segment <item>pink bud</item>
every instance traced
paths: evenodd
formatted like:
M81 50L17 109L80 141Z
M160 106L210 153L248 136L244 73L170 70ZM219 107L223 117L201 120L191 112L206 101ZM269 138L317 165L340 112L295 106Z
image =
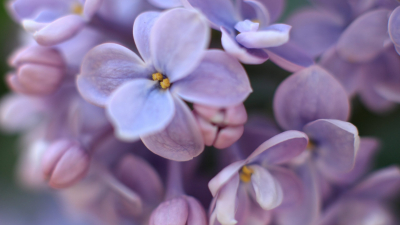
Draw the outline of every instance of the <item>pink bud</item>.
M69 140L59 140L52 143L45 153L42 160L42 169L44 177L49 181L49 185L54 188L65 188L73 185L83 178L86 174L88 170L90 163L89 155L87 153L77 142Z
M235 142L242 136L244 129L244 125L247 120L247 114L245 108L243 104L226 108L217 108L213 107L194 104L194 110L196 119L199 126L202 132L203 137L204 141L207 146L213 146L220 149L227 148Z
M8 75L7 82L11 89L20 93L34 95L46 95L54 93L59 87L65 75L64 61L60 53L56 49L37 46L32 46L24 49L19 50L10 57L9 64L17 68L16 73Z

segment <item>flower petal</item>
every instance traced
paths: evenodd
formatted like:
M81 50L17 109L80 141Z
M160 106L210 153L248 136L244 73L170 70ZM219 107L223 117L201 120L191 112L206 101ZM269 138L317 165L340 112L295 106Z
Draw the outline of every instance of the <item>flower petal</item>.
M189 215L187 221L187 225L206 225L207 223L207 217L203 207L195 198L188 196L186 196L186 200L189 207Z
M84 4L84 9L83 14L85 17L85 19L90 20L99 9L102 4L103 0L86 0Z
M200 10L207 18L211 23L214 29L217 29L222 26L228 29L232 29L238 21L234 5L233 5L232 1L220 0L182 0L187 2L190 6Z
M286 70L291 72L295 72L302 69L310 66L314 64L314 60L305 52L297 46L290 41L283 45L276 47L272 47L265 49L266 52L274 63Z
M113 92L106 104L107 114L115 129L116 135L119 139L130 141L138 138L143 135L153 134L166 128L173 118L175 113L175 108L172 96L169 91L161 90L156 87L156 81L152 81L145 79L135 79L124 84Z
M239 173L239 170L245 165L245 161L241 160L233 163L226 167L221 171L212 179L209 181L208 186L213 196L215 197L220 189L235 175Z
M391 39L394 43L396 45L400 45L400 7L397 7L391 14L389 20L389 26L388 24L389 34Z
M284 0L256 0L259 2L264 5L267 10L268 10L270 17L270 21L272 22L276 21L280 17L284 10L286 5L286 1Z
M277 207L282 203L283 199L283 191L279 183L267 170L260 166L256 165L249 166L254 172L251 177L251 181L256 195L256 200L259 204L264 210L269 210L273 209Z
M223 47L226 52L235 57L243 63L248 64L261 64L268 60L268 55L261 49L247 49L240 46L239 45L232 35L230 35L228 30L222 27L221 28L222 36L221 38L221 42Z
M235 219L236 203L237 193L239 186L239 174L236 174L224 185L218 193L216 205L216 212L218 221L222 224L227 225L233 225L237 223Z
M335 78L319 66L312 66L294 74L281 83L276 92L274 98L274 114L280 126L285 129L291 129L302 130L304 125L318 119L330 119L347 120L350 111L349 101L345 90Z
M308 143L308 139L307 135L302 132L292 130L283 132L273 137L266 141L257 148L247 159L247 161L260 161L266 163L267 165L274 164L281 164L289 161L295 157L301 154L306 148Z
M205 18L198 12L181 8L176 8L162 14L155 23L152 29L150 37L150 48L155 68L160 72L167 76L172 83L186 76L197 67L204 55L205 51L209 44L210 36L210 29Z
M150 3L157 7L166 9L173 8L181 6L181 1L179 0L149 0Z
M189 214L189 208L187 203L184 197L180 197L161 203L157 208L152 214L150 219L153 223L149 225L168 225L172 224L177 225L186 225Z
M387 32L388 16L391 11L384 9L379 9L364 14L356 19L343 33L338 41L337 48L339 54L347 60L351 62L368 62L376 57L385 49L384 46L389 37Z
M295 12L286 22L293 27L291 31L290 40L309 54L314 57L315 57L322 53L327 49L335 44L339 38L345 26L345 22L342 18L335 14L324 11L308 8Z
M317 164L320 170L325 173L334 172L349 172L353 167L359 147L360 141L357 128L350 123L338 120L320 119L306 125L304 128L304 132L316 143Z
M235 58L220 50L208 50L200 64L191 74L173 84L172 88L172 92L174 92L184 99L190 102L212 106L224 107L236 105L244 101L252 91L248 77L243 67Z
M276 24L267 28L267 29L254 32L245 32L241 33L236 36L236 40L242 45L247 48L263 48L276 47L284 44L288 42L289 38L289 33L291 26L284 24Z
M175 110L175 115L167 127L163 130L157 133L149 135L141 135L141 138L146 147L154 153L168 159L178 161L188 161L201 154L204 149L204 144L202 136L192 113L184 102L178 98L174 98ZM153 121L157 124L161 122L153 118Z
M293 205L300 204L303 200L303 195L304 189L303 184L299 177L291 170L280 166L268 166L267 168L270 173L279 184L282 189L283 194L283 198L282 203L278 208L281 209L288 207L292 207Z
M269 11L263 3L265 3L264 2L257 0L244 0L244 2L250 5L254 10L256 14L256 17L260 24L260 27L263 28L269 25L271 22Z
M157 20L161 13L159 12L148 11L139 15L135 20L133 28L133 32L134 40L136 44L136 46L141 56L146 63L150 63L151 62L150 41L150 36L151 30L156 20Z
M46 46L50 46L58 44L63 42L73 37L83 28L85 24L85 20L81 16L75 15L67 15L69 16L62 17L56 20L49 24L45 27L34 33L33 37L37 42L38 44Z
M88 101L97 105L104 106L110 94L117 88L125 82L134 78L142 78L151 77L152 69L147 68L142 60L134 53L128 49L120 45L108 43L100 45L92 49L86 56L82 64L81 73L77 79L77 87L82 96Z

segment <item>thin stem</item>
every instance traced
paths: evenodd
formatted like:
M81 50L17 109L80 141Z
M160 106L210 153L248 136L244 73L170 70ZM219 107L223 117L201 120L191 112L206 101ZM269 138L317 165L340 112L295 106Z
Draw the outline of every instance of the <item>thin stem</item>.
M168 177L167 184L166 199L171 199L179 196L184 194L182 179L181 163L179 162L174 161L170 160L168 163Z

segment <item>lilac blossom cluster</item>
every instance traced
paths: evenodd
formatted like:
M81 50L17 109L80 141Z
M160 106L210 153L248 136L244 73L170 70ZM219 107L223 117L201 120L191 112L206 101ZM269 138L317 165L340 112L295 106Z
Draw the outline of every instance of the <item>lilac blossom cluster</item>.
M286 6L283 0L9 0L8 7L10 14L24 29L22 46L10 56L9 65L14 69L5 78L13 93L3 98L0 107L0 121L4 131L22 133L18 176L24 185L37 191L46 191L50 187L58 190L54 194L64 206L70 220L56 219L57 224L210 225L351 225L392 225L399 224L388 205L400 188L400 169L394 166L368 174L380 144L376 138L359 136L357 128L348 121L351 112L350 99L358 93L368 108L376 112L387 111L400 101L400 18L400 3L394 0L313 0L313 6L294 13L285 23L276 23ZM242 64L261 64L269 60L293 74L281 83L274 94L273 109L277 126L272 120L260 115L249 118L243 103L252 92L249 77ZM209 49L212 28L220 33L222 49ZM214 160L213 165L203 166L205 160ZM213 146L205 157L204 146Z

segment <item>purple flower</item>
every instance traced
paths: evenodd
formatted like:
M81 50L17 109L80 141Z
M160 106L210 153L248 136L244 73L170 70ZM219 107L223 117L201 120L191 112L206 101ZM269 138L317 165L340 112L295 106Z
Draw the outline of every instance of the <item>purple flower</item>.
M155 12L148 12L140 15L136 20L134 26L134 35L136 44L143 60L125 47L115 44L103 44L93 49L87 54L77 81L79 91L85 99L92 103L105 107L109 118L115 127L116 135L122 140L134 140L140 137L147 147L153 152L166 158L180 161L189 160L201 153L204 147L203 139L194 117L182 99L199 104L227 107L241 103L252 91L245 70L234 58L219 50L205 50L209 41L209 29L206 22L199 13L184 9L173 9L162 14Z
M213 146L219 149L226 148L230 146L235 142L242 136L245 124L247 120L247 115L246 110L243 104L226 108L219 108L200 105L194 104L193 106L197 122L202 133L205 145L209 146Z
M248 64L260 64L264 62L269 58L283 68L291 71L295 71L313 64L313 62L307 55L291 44L286 44L289 39L289 33L291 26L284 24L270 24L277 19L283 10L284 5L284 1L254 0L241 0L237 1L225 0L185 0L183 5L200 9L206 16L214 28L222 31L222 44L226 52L236 57L242 62Z
M391 14L389 20L389 24L388 26L389 30L389 34L391 39L395 46L396 51L400 54L400 7L399 5Z
M397 224L393 216L384 201L398 194L400 186L400 172L398 167L390 167L385 169L382 169L374 173L354 187L341 195L336 201L329 205L322 215L318 224L325 225L348 224L359 224L363 223L368 224Z
M17 0L13 1L10 1L9 8L16 20L21 22L27 32L33 33L33 36L37 42L41 45L49 46L58 44L67 40L74 36L90 21L102 3L102 0L39 0Z
M308 139L304 133L297 131L287 131L273 137L262 144L246 159L235 162L225 168L209 182L209 188L214 198L213 202L211 206L212 213L210 217L210 225L217 224L217 220L220 224L247 224L247 216L253 218L257 215L252 215L250 204L245 206L245 202L251 204L248 198L249 194L253 199L263 210L271 210L283 204L284 205L296 198L298 190L296 188L301 186L300 182L293 172L280 166L285 163L300 155L307 147ZM268 214L265 212L258 210L261 214Z

